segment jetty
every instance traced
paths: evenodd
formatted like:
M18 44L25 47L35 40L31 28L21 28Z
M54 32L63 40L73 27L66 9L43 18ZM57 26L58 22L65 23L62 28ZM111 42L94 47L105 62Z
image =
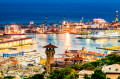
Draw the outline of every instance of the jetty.
M108 50L115 51L120 51L120 46L114 46L112 47L95 47L98 49Z

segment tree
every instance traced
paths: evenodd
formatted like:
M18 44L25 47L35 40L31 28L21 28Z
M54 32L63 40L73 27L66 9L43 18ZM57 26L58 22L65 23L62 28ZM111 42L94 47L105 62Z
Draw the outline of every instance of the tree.
M48 79L64 79L67 75L71 74L71 69L69 68L64 68L60 70L55 70L51 73L50 74L47 78Z
M44 79L44 73L40 74L37 74L33 76L28 78L23 78L26 79Z
M78 65L72 65L68 67L72 69L79 70L80 68L80 66Z
M95 69L95 65L94 67L91 63L85 63L87 64L82 64L84 65L80 66L80 70L94 70Z
M84 76L85 79L108 79L110 78L106 78L106 74L100 69L97 69L93 72L95 73L90 76L92 77L89 77L86 73Z
M94 74L92 74L91 79L106 79L106 74L100 69L96 69L94 72Z
M78 75L76 74L79 72L73 72L69 75L65 76L65 78L63 79L78 79Z
M87 75L89 74L85 74L84 77L84 79L90 79L92 78Z
M120 79L120 75L119 77L116 79Z
M111 54L107 56L108 59L114 62L113 63L113 64L117 62L120 62L120 56L116 54Z
M91 62L92 66L98 67L96 66L102 66L103 64L104 63L100 60L98 60L94 62Z
M61 79L63 78L63 77L60 73L62 72L59 70L55 70L51 73L50 74L46 79L58 79L56 78ZM62 78L60 78L61 76Z
M15 78L15 76L5 76L4 79L11 79Z

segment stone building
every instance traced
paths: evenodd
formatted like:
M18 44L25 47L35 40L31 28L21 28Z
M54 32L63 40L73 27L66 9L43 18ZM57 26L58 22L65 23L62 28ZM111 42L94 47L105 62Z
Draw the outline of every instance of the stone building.
M120 65L118 64L112 64L114 65L109 65L102 68L102 72L103 70L106 74L106 77L112 79L117 79L118 77L119 75L120 77Z

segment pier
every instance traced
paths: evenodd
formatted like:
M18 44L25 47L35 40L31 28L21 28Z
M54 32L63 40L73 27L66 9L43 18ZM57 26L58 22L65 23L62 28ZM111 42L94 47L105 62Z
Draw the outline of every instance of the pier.
M95 47L98 49L108 50L115 51L120 51L120 46L114 46L112 47Z

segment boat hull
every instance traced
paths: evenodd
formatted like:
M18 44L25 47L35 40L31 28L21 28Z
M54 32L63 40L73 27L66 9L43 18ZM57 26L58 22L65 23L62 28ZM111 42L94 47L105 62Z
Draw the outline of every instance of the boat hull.
M92 37L90 38L94 40L97 39L111 39L120 38L120 37L116 36L112 36L110 37Z

